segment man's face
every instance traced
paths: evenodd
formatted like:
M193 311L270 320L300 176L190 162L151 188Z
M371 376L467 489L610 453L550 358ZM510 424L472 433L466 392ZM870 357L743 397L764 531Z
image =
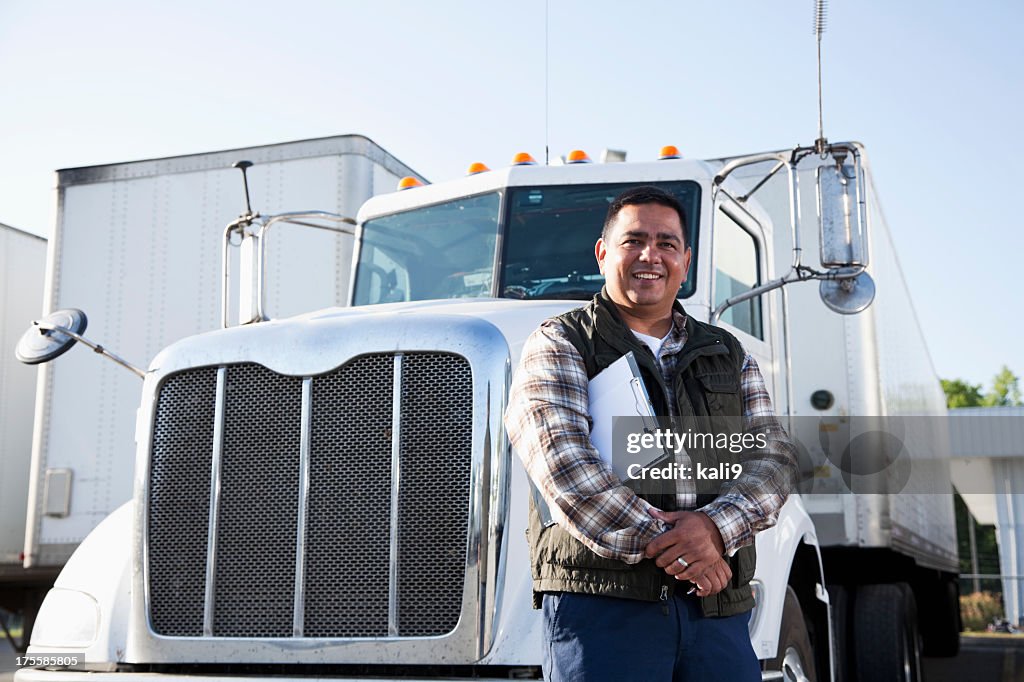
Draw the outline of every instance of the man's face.
M599 238L595 250L601 273L605 276L607 289L613 302L633 315L645 317L667 317L689 268L691 253L685 243L679 214L669 207L658 204L625 205L608 229L607 240Z

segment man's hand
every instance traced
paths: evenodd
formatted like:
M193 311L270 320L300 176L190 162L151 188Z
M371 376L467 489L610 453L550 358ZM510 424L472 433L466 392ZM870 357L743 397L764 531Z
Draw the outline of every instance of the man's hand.
M732 576L728 563L723 559L724 542L718 528L708 516L700 512L690 512L686 511L668 512L652 509L650 513L654 517L672 526L669 530L658 536L646 546L645 555L649 558L655 558L656 564L678 580L689 580L698 586L698 595L703 597L719 592L727 585ZM686 562L686 566L679 562L680 557Z
M725 588L729 583L732 577L732 572L727 560L721 556L704 575L691 580L696 587L696 592L697 596L704 597L716 594Z

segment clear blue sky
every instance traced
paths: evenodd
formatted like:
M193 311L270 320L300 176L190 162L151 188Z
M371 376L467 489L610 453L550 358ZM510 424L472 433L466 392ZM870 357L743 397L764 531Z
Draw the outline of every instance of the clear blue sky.
M81 2L2 0L0 12L0 221L44 235L53 227L55 169L192 153L348 133L364 133L433 181L459 176L471 160L502 166L519 149L543 155L545 132L545 2L378 2L292 0L288 3L112 0ZM830 140L855 139L866 143L884 207L938 374L986 384L1004 362L1024 376L1024 298L1020 283L1024 225L1012 202L1024 177L1024 145L1019 128L1024 102L1024 48L1018 34L1024 25L1024 5L1014 1L899 3L880 0L832 1L824 45L825 131ZM781 148L814 140L817 124L812 0L781 2L610 2L550 0L548 7L549 142L553 153L609 147L628 150L632 160L651 159L662 144L675 143L690 157L711 157Z

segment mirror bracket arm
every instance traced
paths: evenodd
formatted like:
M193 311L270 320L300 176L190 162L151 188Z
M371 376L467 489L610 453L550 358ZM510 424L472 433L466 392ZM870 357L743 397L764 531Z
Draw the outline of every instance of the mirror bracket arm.
M761 295L768 292L782 287L792 282L800 281L810 278L802 276L800 269L793 268L785 275L777 279L773 280L730 298L721 303L711 314L710 323L714 325L718 323L721 316L728 308Z
M729 308L733 306L792 283L814 280L843 280L854 279L867 269L863 266L848 268L840 268L823 271L819 271L807 266L796 264L784 276L748 290L724 301L711 313L710 324L717 324L722 314Z
M144 379L146 374L143 370L133 365L119 356L108 350L101 345L94 343L77 333L65 327L47 322L42 320L32 322L42 331L54 331L66 335L87 346L95 352L100 354L131 371L139 377Z

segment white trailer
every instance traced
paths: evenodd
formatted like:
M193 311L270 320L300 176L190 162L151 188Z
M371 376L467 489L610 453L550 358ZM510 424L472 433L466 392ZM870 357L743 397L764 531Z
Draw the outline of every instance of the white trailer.
M839 488L858 473L833 462L822 443L853 417L924 413L936 406L937 385L880 215L862 146L853 143L719 160L510 167L371 199L361 208L349 306L184 338L158 354L145 374L138 420L135 501L110 517L78 550L44 605L30 651L38 655L74 652L104 682L160 673L167 677L313 675L355 679L503 679L539 676L540 614L532 610L526 540L527 480L501 426L509 381L526 337L542 319L586 301L602 284L591 254L609 200L628 186L655 184L676 195L688 211L694 255L682 302L689 314L724 325L759 360L779 413L815 423L806 454L809 495L792 494L775 528L759 535L750 636L768 679L918 680L921 636L934 653L954 653L958 619L924 603L947 603L954 576L951 484L932 466L930 485L947 496L906 502L883 495L858 497ZM18 682L81 679L81 671L19 671ZM872 482L883 493L896 492L887 469ZM826 310L806 280L822 281L822 297L837 314ZM870 272L880 283L878 298L871 307Z
M45 294L17 309L16 330L39 315L39 309L75 308L88 310L90 335L113 347L126 359L147 359L175 340L222 327L221 280L225 225L248 206L242 176L232 163L245 159L257 165L247 174L254 201L261 210L278 213L290 208L311 206L353 217L361 204L374 194L395 189L399 177L416 174L368 138L348 135L168 158L62 170L57 172L57 220L50 245ZM8 466L18 467L20 497L4 497L4 504L18 507L21 540L14 555L23 555L24 570L55 576L85 536L132 495L135 414L139 388L128 372L76 352L60 363L41 368L35 410L35 434ZM266 309L276 315L347 303L353 237L350 233L279 226L267 238L274 248L264 267L270 285ZM17 415L21 427L34 423L30 412ZM237 268L238 253L231 249L230 263ZM24 402L33 391L21 390L18 397ZM19 376L36 374L22 366ZM5 351L5 369L14 356Z
M15 359L15 344L23 332L26 322L37 317L42 310L46 244L45 238L0 223L0 608L13 613L24 613L27 606L39 604L56 575L56 570L27 571L23 566L23 556L32 434L32 416L36 386L36 368L25 366Z

